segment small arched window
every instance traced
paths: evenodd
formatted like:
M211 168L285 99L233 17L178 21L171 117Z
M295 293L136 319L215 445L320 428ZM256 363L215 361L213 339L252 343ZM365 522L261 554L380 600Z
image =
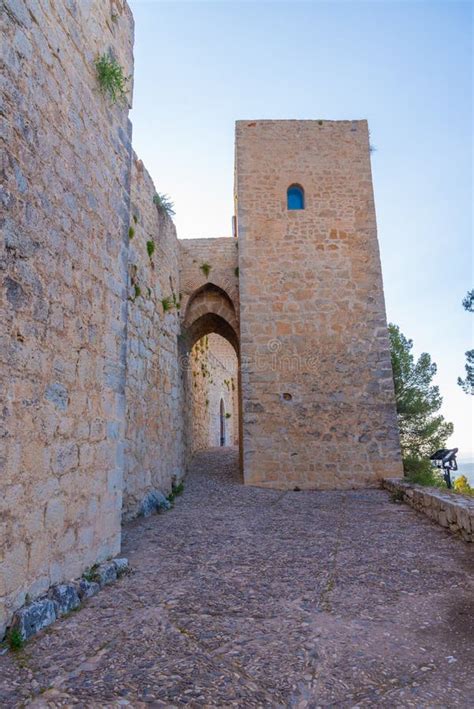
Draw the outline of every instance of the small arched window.
M287 210L301 210L305 208L304 199L304 191L301 186L296 184L291 184L287 191Z

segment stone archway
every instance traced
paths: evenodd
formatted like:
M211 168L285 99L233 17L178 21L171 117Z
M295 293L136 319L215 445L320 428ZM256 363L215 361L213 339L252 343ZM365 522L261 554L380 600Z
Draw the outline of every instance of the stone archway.
M192 354L194 346L199 347L199 343L211 335L219 335L231 345L237 358L236 394L238 403L238 412L237 421L239 436L239 449L241 445L241 420L240 349L238 316L232 299L224 289L213 283L208 282L195 290L188 299L181 323L181 360L183 364L184 404L184 414L186 457L189 463L194 451L193 440L192 400L195 393L192 387L197 385L193 377L193 363Z
M187 304L181 328L181 333L186 342L188 350L200 338L213 332L219 334L230 342L239 356L239 328L236 310L231 298L222 288L212 283L207 283L196 290L190 297Z

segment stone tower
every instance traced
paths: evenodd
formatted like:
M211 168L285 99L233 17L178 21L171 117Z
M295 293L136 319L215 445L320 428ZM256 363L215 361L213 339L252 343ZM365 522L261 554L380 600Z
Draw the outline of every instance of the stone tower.
M239 250L243 427L243 465L245 482L269 487L322 489L363 487L401 472L400 456L371 174L368 128L366 121L237 121L236 132L235 196ZM296 186L297 209L287 193L290 186Z

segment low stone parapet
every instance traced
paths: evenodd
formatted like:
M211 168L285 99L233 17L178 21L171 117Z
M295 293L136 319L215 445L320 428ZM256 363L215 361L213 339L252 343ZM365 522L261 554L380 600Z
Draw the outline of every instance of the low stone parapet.
M400 499L407 503L453 533L458 533L466 542L474 542L474 499L460 494L414 484L401 479L392 478L383 480L383 486L391 492L400 496Z

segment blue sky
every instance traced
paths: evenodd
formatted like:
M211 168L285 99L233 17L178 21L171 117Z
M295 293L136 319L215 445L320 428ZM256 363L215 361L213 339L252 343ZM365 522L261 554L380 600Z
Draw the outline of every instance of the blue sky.
M461 457L474 456L472 400L456 384L457 375L463 374L464 352L472 346L474 317L462 310L461 299L474 284L472 234L472 4L465 2L198 2L165 2L149 0L129 0L135 17L135 84L132 116L134 147L154 179L158 191L168 193L175 203L178 234L181 238L231 235L234 121L238 119L281 118L368 119L375 151L372 160L379 235L388 318L415 342L415 352L428 351L438 365L437 381L444 397L443 414L456 425L451 444L459 447Z

